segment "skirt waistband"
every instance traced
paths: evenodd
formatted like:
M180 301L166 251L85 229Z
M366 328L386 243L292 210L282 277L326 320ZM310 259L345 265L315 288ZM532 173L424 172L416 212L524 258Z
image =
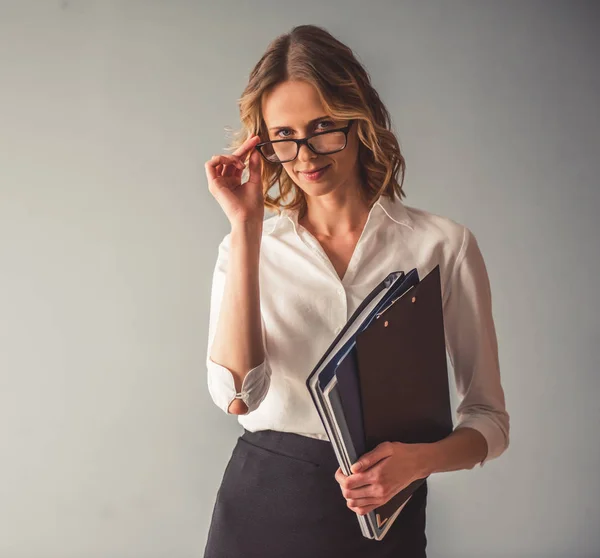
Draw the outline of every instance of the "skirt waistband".
M321 465L337 466L337 459L334 450L330 441L319 439L290 432L286 432L267 429L254 432L249 431L244 428L244 432L240 438L249 443L289 457L306 460Z

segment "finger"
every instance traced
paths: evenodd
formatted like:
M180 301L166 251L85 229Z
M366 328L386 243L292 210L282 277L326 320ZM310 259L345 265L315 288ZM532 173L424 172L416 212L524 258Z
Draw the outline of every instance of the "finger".
M223 154L218 155L214 155L204 166L216 166L220 164L230 164L242 168L244 167L244 163L238 157L231 155Z
M343 491L345 499L353 499L372 498L376 498L376 492L372 485L371 485L353 489L346 489Z
M335 474L335 478L338 483L343 486L347 478L346 476L341 469L339 467Z
M236 165L230 164L225 166L221 176L228 177L234 176L235 175L239 172L241 172L239 165Z
M377 506L379 503L377 499L372 497L365 497L361 498L353 498L347 499L347 503L348 507L357 508L362 508L370 506Z
M246 141L233 152L232 154L244 159L248 152L255 147L257 143L260 143L260 138L257 134L249 137Z
M341 473L340 469L338 469L335 474L334 477L338 484L341 484L342 480L340 473Z
M205 163L205 168L207 175L210 179L214 179L221 175L222 170L222 166L229 164L235 166L239 168L244 168L244 164L240 161L233 157L229 155L214 155L210 160Z
M369 478L365 475L354 474L349 477L347 482L346 487L351 490L359 489L361 488L370 486L372 484Z

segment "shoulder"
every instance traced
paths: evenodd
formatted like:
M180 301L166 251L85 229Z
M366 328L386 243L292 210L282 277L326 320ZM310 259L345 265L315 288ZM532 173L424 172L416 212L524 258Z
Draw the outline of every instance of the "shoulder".
M442 276L444 299L452 289L452 284L466 273L477 273L477 277L482 276L485 265L475 235L468 226L453 218L420 208L407 206L406 210L410 218L412 231L406 238L411 238L413 252L418 255L417 259L421 264L426 275L434 265L439 264ZM463 274L458 273L462 268Z
M416 242L422 243L422 242L438 244L443 248L445 252L449 252L456 258L461 258L470 237L474 235L467 226L453 218L420 208L412 206L405 206L407 212L410 218L412 228L416 238Z

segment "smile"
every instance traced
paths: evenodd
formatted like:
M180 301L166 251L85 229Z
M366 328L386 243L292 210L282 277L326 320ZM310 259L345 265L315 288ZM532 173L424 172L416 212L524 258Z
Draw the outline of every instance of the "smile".
M304 177L309 180L317 180L321 178L325 173L326 172L330 165L325 166L313 172L300 172L300 174Z

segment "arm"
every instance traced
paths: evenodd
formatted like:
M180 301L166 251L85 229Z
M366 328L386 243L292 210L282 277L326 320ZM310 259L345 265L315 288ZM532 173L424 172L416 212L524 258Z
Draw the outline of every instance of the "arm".
M496 332L492 314L492 300L489 280L485 264L476 239L472 232L465 226L462 246L457 257L449 285L449 293L444 306L444 314L447 348L454 372L458 394L461 399L457 409L458 421L452 434L445 439L424 447L426 468L430 472L438 472L472 468L478 464L482 467L488 461L501 455L509 445L509 417L505 407L505 397L501 382Z
M421 472L418 478L424 478L434 473L471 469L477 464L485 460L487 449L487 441L479 431L468 427L462 427L454 430L448 437L435 443L421 444L419 459Z
M265 397L269 387L271 372L265 355L260 304L259 277L259 263L262 232L262 222L235 225L219 246L219 253L213 276L207 357L208 381L209 391L213 400L224 412L232 414L247 414L256 409ZM235 395L241 392L241 400Z

